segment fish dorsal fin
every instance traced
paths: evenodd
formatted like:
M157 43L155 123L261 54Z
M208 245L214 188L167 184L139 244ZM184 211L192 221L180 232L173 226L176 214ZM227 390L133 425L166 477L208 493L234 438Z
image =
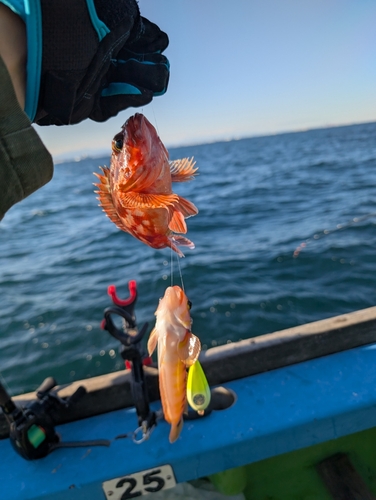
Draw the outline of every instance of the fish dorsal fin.
M171 161L169 162L170 166L171 178L172 182L185 182L194 179L196 173L199 168L194 168L195 162L193 158L187 158Z
M158 340L158 336L156 328L154 328L150 334L149 339L147 344L147 348L149 356L151 356L153 353L157 345Z
M187 331L183 340L179 342L177 348L179 357L184 363L187 367L191 366L197 359L201 351L201 344L199 339L195 335L188 331Z
M121 205L125 208L167 208L172 205L178 200L178 196L172 193L170 194L149 194L134 192L128 192L126 193L119 193L119 198Z
M184 218L183 214L179 211L175 210L170 210L171 213L172 211L172 216L168 226L171 231L178 233L184 233L184 235L187 231L187 227Z

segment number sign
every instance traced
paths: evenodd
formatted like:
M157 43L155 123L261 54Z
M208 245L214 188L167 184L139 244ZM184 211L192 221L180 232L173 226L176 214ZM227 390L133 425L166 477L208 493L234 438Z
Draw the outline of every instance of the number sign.
M104 482L102 485L107 500L126 500L140 497L147 494L156 492L173 487L176 483L173 471L171 465L166 465L143 471L119 478Z

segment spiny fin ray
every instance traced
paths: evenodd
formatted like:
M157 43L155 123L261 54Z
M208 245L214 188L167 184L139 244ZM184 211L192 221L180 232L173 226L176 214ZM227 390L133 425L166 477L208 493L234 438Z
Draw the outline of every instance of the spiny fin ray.
M197 214L198 213L198 209L197 208L193 203L186 199L182 197L178 196L178 200L174 203L174 207L183 214L184 218L188 218Z
M125 208L133 209L136 208L167 208L177 202L179 198L177 194L149 194L133 192L127 193L119 193L119 198L121 205Z
M170 230L175 232L177 233L181 233L185 234L187 231L187 227L184 219L184 215L179 211L176 210L172 210L172 216L168 226Z
M119 216L113 202L112 196L110 190L110 180L109 182L110 171L108 167L100 167L103 173L103 176L97 173L93 173L101 182L94 184L99 190L94 192L99 195L97 198L100 202L100 206L113 223L119 228L123 230L128 232L122 221Z
M198 168L194 168L195 164L194 157L190 158L185 158L177 160L170 161L170 166L171 178L172 182L184 182L188 181L193 180L197 172Z

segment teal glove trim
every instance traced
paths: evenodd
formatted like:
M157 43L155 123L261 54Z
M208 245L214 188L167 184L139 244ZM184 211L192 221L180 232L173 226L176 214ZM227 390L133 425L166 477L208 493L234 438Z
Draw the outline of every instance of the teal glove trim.
M161 96L165 94L167 90L167 88L163 89L162 91L158 92L153 92L153 96L156 97Z
M142 60L139 59L141 58L130 58L126 60L121 59L113 60L115 63L126 64L127 62L134 61L141 64L146 65L158 65L163 64L169 71L170 69L170 64L168 60L167 60L165 64L161 63L160 62L156 63L152 61Z
M111 83L108 87L104 89L101 93L102 96L105 97L113 95L127 94L136 95L143 94L137 88L129 84L123 83ZM131 61L137 62L143 65L158 65L162 64L166 67L169 72L170 68L170 64L168 59L165 64L161 63L157 63L150 61L142 61L138 58L132 58L125 60L122 59L114 60L113 59L113 63L118 64L126 64ZM152 92L154 97L165 95L167 88L165 88L159 92Z
M26 91L25 112L31 121L33 121L36 114L38 103L40 87L40 81L42 65L42 22L41 9L39 0L24 0L25 7L27 34L28 57L27 58L27 78Z
M142 93L138 88L130 84L124 83L118 82L120 83L113 82L115 83L112 83L107 87L102 90L101 95L103 97L108 97L116 95L141 95Z
M41 68L42 64L42 24L40 3L39 0L0 0L5 5L22 18L26 25L27 45L27 64L26 69L27 79L26 86L25 107L24 111L32 122L36 114L39 96Z
M16 14L20 16L23 20L25 22L26 22L25 17L25 12L24 1L22 0L0 0L0 3L4 4L6 6Z
M98 18L96 10L94 4L94 0L86 0L86 2L91 20L93 26L97 33L100 42L109 32L110 34L110 29L107 27L105 23Z

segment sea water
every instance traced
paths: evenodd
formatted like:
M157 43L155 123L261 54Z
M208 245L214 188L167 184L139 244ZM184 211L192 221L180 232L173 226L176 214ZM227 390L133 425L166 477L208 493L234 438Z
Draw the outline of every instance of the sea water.
M194 181L175 185L175 191L197 205L200 214L187 220L188 237L196 243L195 250L183 249L186 256L180 263L186 293L192 302L193 332L200 337L204 349L376 305L376 123L370 123L170 149L171 159L195 156L200 173ZM136 309L139 327L148 322L150 331L155 322L154 312L167 286L181 283L177 260L174 254L171 277L171 250L153 250L115 227L98 206L93 184L100 165L109 164L109 158L92 158L88 157L55 165L54 179L46 186L10 210L0 225L0 373L12 394L33 390L48 376L54 376L60 384L114 371L123 367L116 340L100 328L103 312L112 303L107 294L107 286L114 283L121 297L128 297L128 280L136 280L139 294Z

